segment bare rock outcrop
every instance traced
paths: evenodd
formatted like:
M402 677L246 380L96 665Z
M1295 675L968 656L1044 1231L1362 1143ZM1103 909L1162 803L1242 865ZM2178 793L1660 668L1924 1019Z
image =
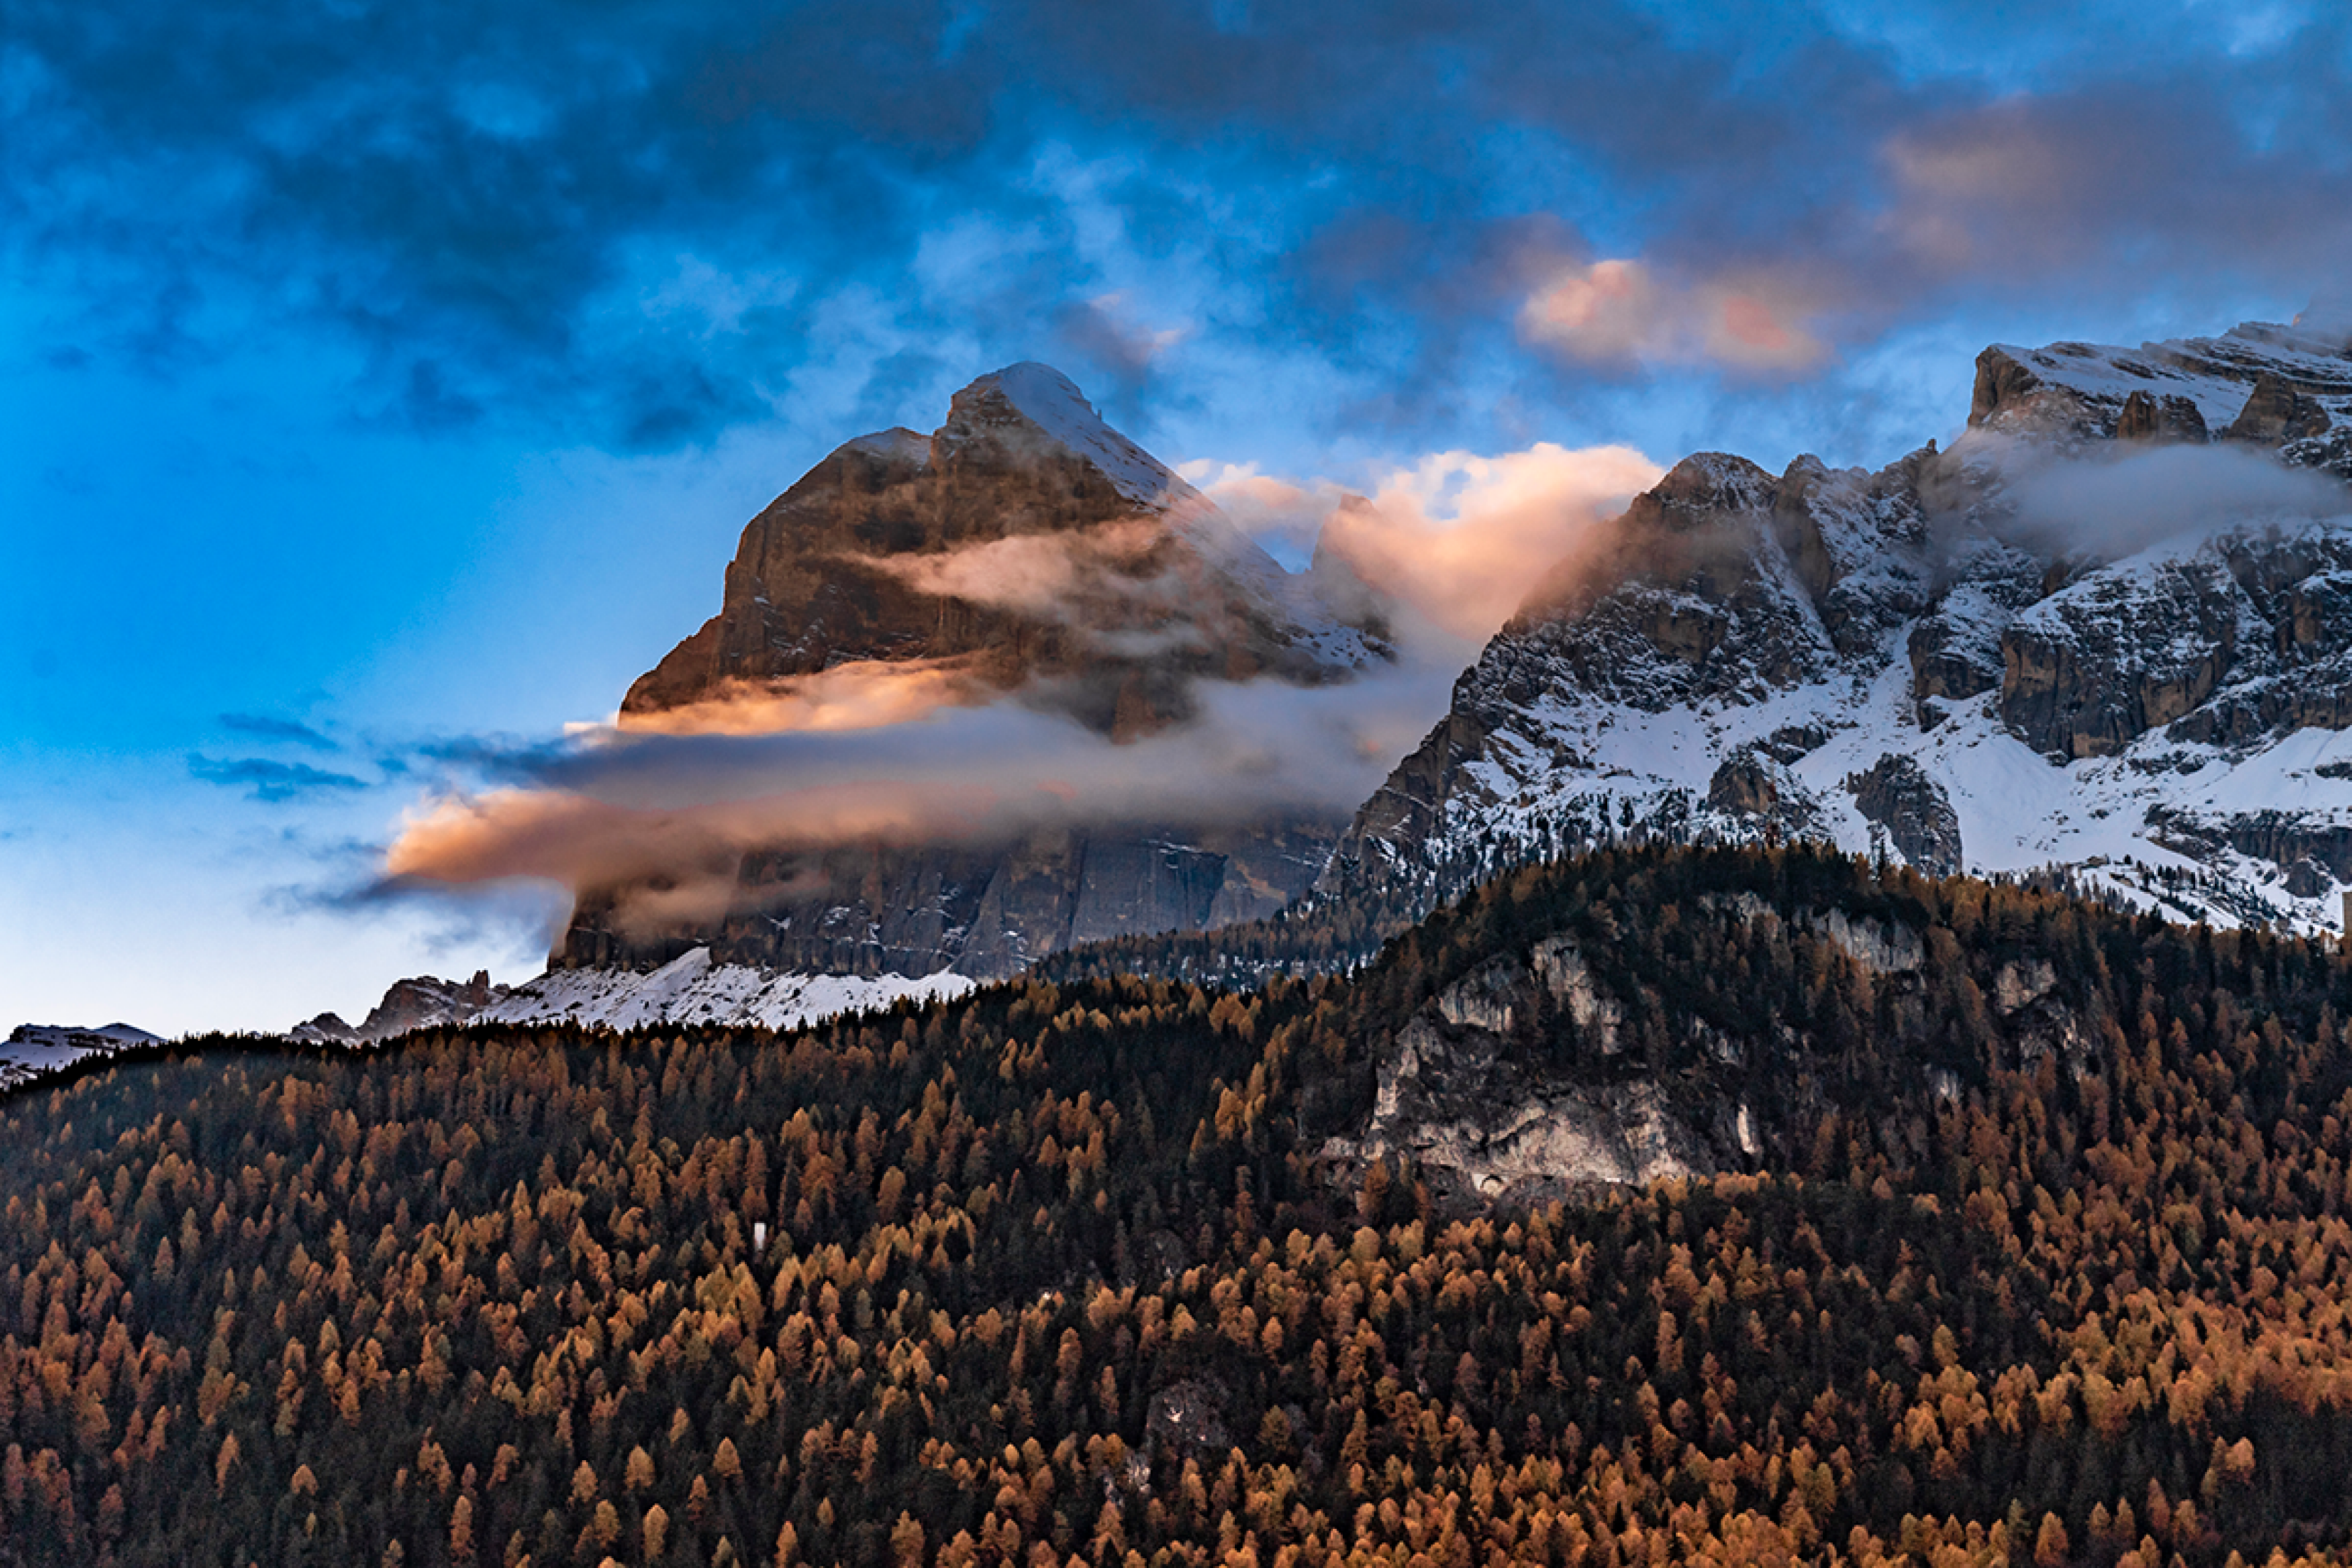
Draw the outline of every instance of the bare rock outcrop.
M2116 421L2115 437L2119 441L2206 443L2211 437L2201 412L2193 399L2178 395L2157 395L2146 390L2135 390L2126 397Z
M2334 424L2325 406L2272 372L2259 374L2241 413L2222 432L2223 438L2270 448L2325 435Z
M1909 756L1885 754L1867 771L1846 781L1857 805L1866 818L1885 829L1892 845L1909 864L1932 876L1953 876L1964 868L1965 861L1958 819L1944 788Z
M331 1012L320 1015L289 1031L289 1038L308 1044L371 1045L424 1027L461 1027L511 994L509 987L492 984L486 970L461 983L425 975L396 981L356 1027Z

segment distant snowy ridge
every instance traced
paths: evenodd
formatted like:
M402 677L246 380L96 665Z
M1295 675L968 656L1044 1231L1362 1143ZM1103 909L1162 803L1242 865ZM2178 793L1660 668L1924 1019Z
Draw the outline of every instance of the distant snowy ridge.
M951 999L973 989L971 979L945 972L917 977L893 973L871 977L779 972L745 965L714 963L709 948L698 947L652 972L598 966L552 970L519 987L493 986L483 974L466 984L425 977L397 982L360 1026L350 1026L330 1013L296 1027L288 1037L302 1043L356 1046L377 1043L425 1028L457 1028L476 1025L564 1026L624 1031L654 1026L690 1024L792 1030L849 1014L886 1010L901 1000Z
M162 1043L160 1037L121 1022L96 1027L26 1024L16 1026L0 1047L0 1089L13 1089L63 1069L92 1055L109 1055L131 1047Z
M886 1010L902 1000L931 1001L957 997L974 989L973 980L945 971L917 978L894 973L877 976L782 973L743 965L713 963L709 948L698 947L652 973L592 968L552 971L517 989L474 1017L474 1023L531 1025L563 1024L625 1030L654 1025L701 1024L789 1030L851 1014Z

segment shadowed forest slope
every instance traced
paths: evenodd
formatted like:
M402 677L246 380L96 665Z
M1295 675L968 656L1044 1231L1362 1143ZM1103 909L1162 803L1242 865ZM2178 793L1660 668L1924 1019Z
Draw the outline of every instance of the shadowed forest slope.
M2352 1530L2352 1329L2347 968L2315 943L2138 922L2047 894L1871 869L1810 849L1605 854L1512 875L1405 935L1360 973L1225 994L1165 981L1012 982L953 1003L785 1037L692 1029L628 1037L480 1030L345 1054L224 1039L104 1066L0 1105L0 1562L170 1563L1567 1563L1828 1560L2193 1565L2344 1550ZM1693 1115L1736 1097L1755 1125L1709 1174L1490 1207L1403 1157L1333 1154L1368 1125L1402 1030L1504 956L1572 939L1614 1014L1521 1008L1493 1037L1518 1072L1589 1087L1639 1079ZM1854 929L1916 933L1911 968L1869 960Z

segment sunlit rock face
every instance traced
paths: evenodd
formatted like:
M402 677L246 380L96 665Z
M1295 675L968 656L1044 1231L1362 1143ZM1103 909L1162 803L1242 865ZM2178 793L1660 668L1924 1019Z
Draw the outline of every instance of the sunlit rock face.
M1624 836L1738 841L1810 836L1937 872L2060 873L2112 897L2179 916L2333 928L2341 916L2334 836L2352 826L2352 496L2333 482L2352 473L2352 358L2333 334L2252 323L2216 338L2121 349L1996 345L1980 355L1967 429L1948 450L1929 445L1874 473L1800 458L1779 476L1727 454L1690 458L1628 510L1611 542L1543 584L1456 684L1450 711L1357 816L1318 884L1322 898L1373 900L1402 919L1508 865ZM2191 505L2166 489L2202 485L2211 497Z
M1259 680L1309 687L1354 679L1393 657L1368 615L1362 584L1286 573L1200 493L1097 416L1073 384L1046 366L1023 363L979 379L955 395L946 421L928 437L900 428L855 439L830 455L747 525L726 574L720 612L632 686L621 709L623 729L740 731L860 725L916 717L931 709L1004 701L1060 714L1114 745L1165 732L1191 721L1206 689ZM803 973L1004 976L1069 945L1116 936L1212 927L1272 913L1310 885L1342 820L1237 811L1212 827L1129 823L1029 832L1004 841L845 846L744 855L732 907L719 917L660 928L626 918L629 888L587 890L553 959L560 967L653 968L704 948L719 963ZM1339 612L1325 602L1335 585L1349 589Z
M1123 739L1184 718L1195 682L1270 677L1309 684L1349 677L1385 653L1377 640L1336 617L1192 487L1097 417L1072 383L1044 365L1020 364L979 379L955 395L947 421L928 437L899 428L857 438L836 449L748 524L726 574L720 612L632 686L622 706L625 724L713 702L783 695L824 672L875 662L945 674L947 694L975 701L1019 689Z

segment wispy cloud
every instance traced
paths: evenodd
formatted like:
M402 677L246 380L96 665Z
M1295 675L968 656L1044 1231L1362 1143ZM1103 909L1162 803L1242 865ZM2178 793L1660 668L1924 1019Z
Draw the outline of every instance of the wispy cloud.
M189 756L189 773L197 779L226 787L244 789L251 800L279 805L302 798L367 789L366 782L351 774L320 769L310 764L262 757L213 758L199 753Z
M1260 473L1251 465L1192 464L1183 473L1245 528L1342 564L1385 602L1474 648L1518 607L1533 580L1573 554L1664 470L1640 451L1620 446L1576 449L1539 442L1526 450L1493 455L1448 450L1377 471L1361 492L1327 479L1294 479ZM1467 656L1452 642L1430 657Z
M440 795L412 811L384 858L383 893L437 887L452 892L530 881L580 889L636 884L672 918L709 917L728 906L739 858L751 849L813 850L846 843L994 845L1042 828L1139 826L1183 832L1276 818L1343 820L1443 708L1452 666L1403 667L1349 686L1300 689L1274 681L1203 684L1192 720L1135 742L1118 743L1026 700L939 710L914 721L859 731L682 736L606 731L578 735L558 753L529 746L508 755L504 771L529 783Z
M1638 260L1608 259L1560 268L1527 300L1518 317L1522 336L1576 361L1668 364L1709 364L1747 373L1796 373L1819 364L1830 350L1811 324L1819 308L1804 300L1802 290L1769 276L1709 278L1692 280L1664 279Z

